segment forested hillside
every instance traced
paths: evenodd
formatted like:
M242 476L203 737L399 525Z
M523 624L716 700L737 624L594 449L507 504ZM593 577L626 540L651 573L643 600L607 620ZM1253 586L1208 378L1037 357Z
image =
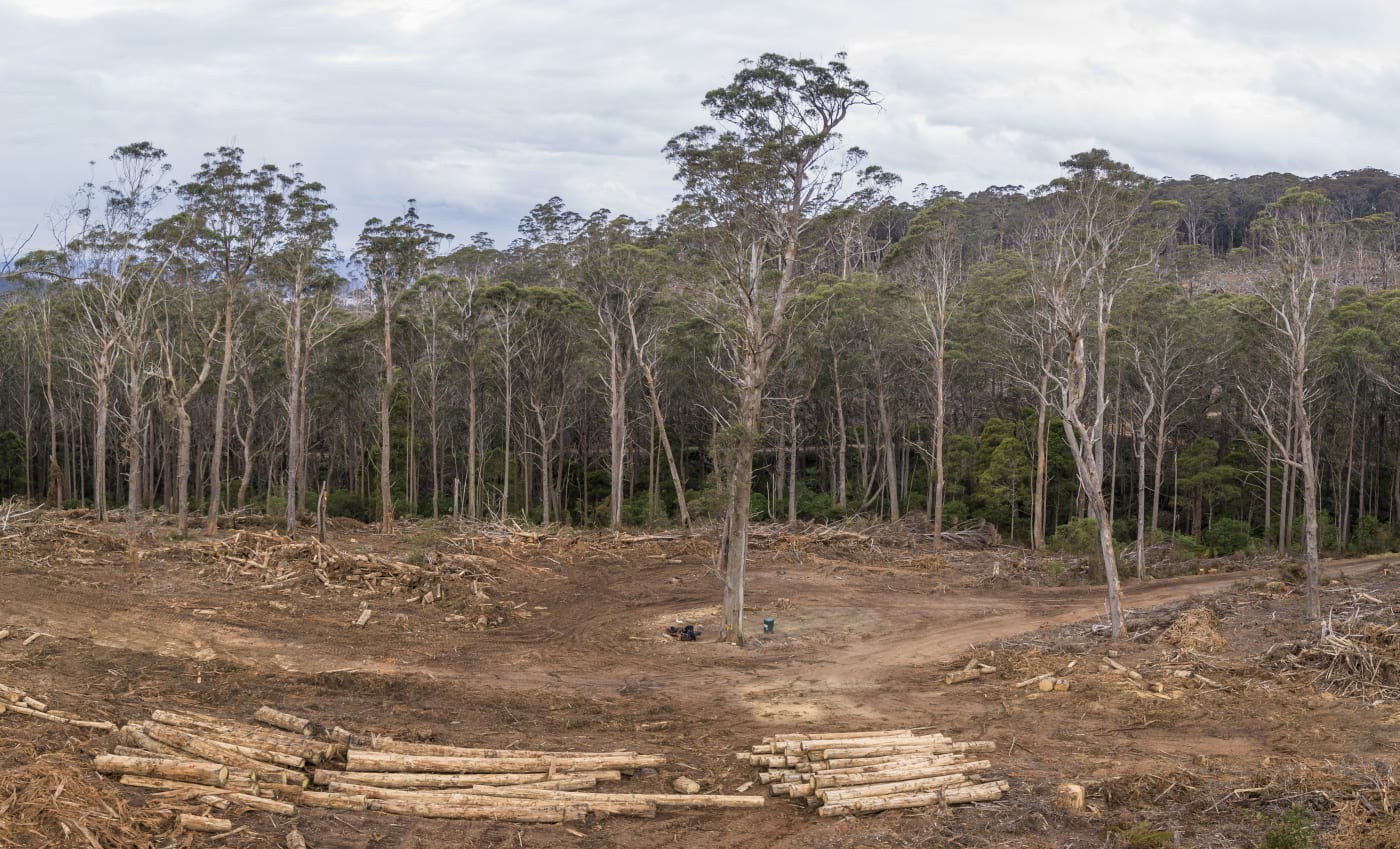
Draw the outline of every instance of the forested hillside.
M556 196L523 213L516 240L501 246L483 234L455 240L420 218L412 202L360 227L336 226L333 187L314 182L314 168L250 166L242 149L218 149L193 174L168 174L164 153L148 142L121 147L59 228L59 247L8 257L0 329L0 493L105 511L131 503L212 522L225 511L263 511L291 524L326 482L330 513L385 523L409 516L664 527L723 515L722 466L738 440L736 399L746 382L744 321L772 319L775 300L745 303L745 291L726 283L725 250L754 269L755 293L791 283L763 390L750 515L765 522L940 514L942 527L985 518L1005 537L1034 548L1055 536L1097 548L1091 518L1100 508L1120 545L1177 534L1220 554L1250 546L1305 546L1305 506L1315 499L1322 552L1393 550L1400 521L1400 177L1381 171L1151 181L1097 150L1074 155L1042 187L996 186L965 195L923 185L906 192L894 177L857 160L828 166L803 211L792 254L729 238L742 192L697 194L696 169L738 167L695 153L707 139L691 131L667 148L685 191L669 214L647 221L608 210L574 210ZM1096 481L1104 499L1086 497L1080 480Z

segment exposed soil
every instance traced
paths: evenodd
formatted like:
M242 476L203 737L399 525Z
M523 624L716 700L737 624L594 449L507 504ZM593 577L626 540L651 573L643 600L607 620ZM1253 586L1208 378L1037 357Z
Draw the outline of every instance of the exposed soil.
M631 778L630 788L661 793L681 773L730 794L756 774L731 756L770 733L891 727L931 727L961 739L994 739L993 765L1013 789L1000 803L842 819L821 818L780 798L758 811L665 812L653 820L606 817L573 832L559 826L490 824L300 809L295 823L312 847L825 846L1126 846L1162 830L1183 847L1252 846L1290 803L1304 804L1324 832L1344 828L1335 845L1365 845L1364 828L1397 831L1390 810L1400 717L1384 681L1341 688L1305 655L1279 649L1314 639L1320 628L1301 622L1302 598L1269 567L1126 584L1131 638L1111 642L1104 631L1102 586L1037 586L1038 566L1008 548L956 553L935 560L914 535L903 546L842 545L777 534L753 551L747 582L749 643L744 649L716 642L720 590L707 538L621 542L608 535L549 535L419 529L386 539L363 527L337 527L329 541L339 552L420 563L409 580L317 578L311 563L263 562L216 546L230 536L173 540L163 526L146 535L139 572L132 572L116 525L52 518L0 539L0 629L0 682L39 695L56 708L118 723L173 706L247 720L262 703L353 730L456 745L653 752L669 756L659 775ZM92 773L86 754L111 748L105 736L8 713L0 717L0 804L18 772L45 763L139 811L157 802ZM1376 629L1393 623L1400 582L1384 559L1328 565L1324 603L1338 632L1365 619ZM236 818L243 830L224 838L162 837L154 845L282 846L290 821L266 813ZM1202 606L1225 644L1223 650L1199 654L1158 639L1176 611ZM1063 666L1077 659L1069 693L1012 687L1016 681ZM1073 816L1053 809L1054 785L1071 781L1088 787L1090 812ZM971 683L944 685L942 675L974 656L999 670ZM1164 691L1155 695L1098 664L1109 650ZM0 845L92 845L83 842L0 828ZM676 623L702 626L701 640L681 643L664 635ZM373 612L363 628L353 625L365 605ZM760 632L764 616L776 620L773 634Z

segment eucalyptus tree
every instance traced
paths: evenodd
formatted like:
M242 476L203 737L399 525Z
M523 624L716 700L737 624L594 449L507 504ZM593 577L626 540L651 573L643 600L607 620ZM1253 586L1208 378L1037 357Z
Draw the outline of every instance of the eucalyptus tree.
M1058 345L1045 375L1074 458L1079 482L1096 526L1109 600L1110 629L1113 637L1121 636L1123 621L1110 511L1105 499L1104 433L1107 399L1109 335L1116 297L1133 273L1149 264L1174 223L1168 211L1161 217L1149 215L1152 180L1111 159L1106 151L1096 149L1075 155L1061 164L1068 173L1045 187L1038 233L1024 245L1036 298L1045 306Z
M112 385L124 361L123 385L129 407L124 422L129 465L128 496L128 526L133 559L140 473L139 437L148 340L146 333L157 282L171 259L172 242L164 252L148 252L148 238L159 207L170 191L163 181L170 168L165 152L146 141L118 147L109 158L115 175L101 187L100 207L94 187L86 187L87 206L80 211L81 232L67 247L72 255L66 264L81 276L76 300L78 346L70 355L74 366L92 388L94 509L103 520L107 512L107 442L109 417L113 410Z
M390 472L391 444L390 414L395 386L393 347L393 329L401 303L407 291L425 274L440 248L451 237L419 219L414 200L410 200L407 211L386 223L378 218L368 219L357 240L354 258L361 271L382 323L382 347L383 380L380 385L379 402L379 474L380 530L387 535L393 531L394 519Z
M654 275L655 265L648 262L639 243L645 238L645 225L626 216L612 217L608 210L599 210L590 216L575 241L577 264L573 270L578 289L591 305L596 321L594 328L605 349L605 362L602 376L608 404L610 505L609 526L615 530L621 527L625 474L628 389L637 360L634 344L635 310L644 309L658 282Z
M178 532L184 534L188 529L192 436L191 405L211 376L215 346L222 327L223 313L211 303L211 293L202 285L204 274L197 262L173 264L165 278L166 294L160 299L154 330L159 356L158 371L166 407L174 417L176 433L175 504Z
M711 315L726 344L729 361L723 366L736 387L729 424L721 433L715 451L726 505L717 565L725 585L721 640L744 643L742 615L754 453L769 368L789 322L791 303L803 276L798 259L812 220L837 204L843 179L864 157L859 149L841 150L838 130L852 108L876 103L867 83L852 76L842 54L827 64L769 53L746 63L729 85L709 92L702 103L722 129L702 125L674 137L664 149L683 188L679 199L692 213Z
M258 263L272 250L282 230L286 201L277 167L269 164L244 168L242 148L226 146L206 155L194 177L178 188L183 214L196 225L189 244L211 271L222 293L222 347L220 368L216 386L209 484L209 503L206 530L216 529L220 512L228 398L233 379L234 353L238 338L247 285Z
M445 292L454 307L454 350L452 359L466 370L467 432L466 482L465 507L467 517L473 520L480 518L480 448L479 417L480 395L480 360L486 314L477 304L477 295L504 261L504 256L485 233L478 233L465 245L442 257L436 267L449 278ZM462 507L460 495L454 485L454 514L460 518Z
M1339 263L1345 248L1345 232L1328 198L1318 193L1294 188L1264 208L1251 227L1263 251L1274 260L1274 273L1262 275L1255 290L1262 307L1258 316L1265 330L1265 353L1271 367L1268 385L1249 394L1248 402L1252 415L1274 447L1281 461L1299 474L1303 487L1304 554L1306 575L1305 614L1309 620L1320 617L1318 578L1318 461L1313 432L1318 391L1314 365L1319 352L1313 347L1338 286Z
M336 295L344 282L333 268L340 255L334 244L336 222L332 215L334 208L324 197L324 185L308 180L297 170L291 175L282 177L287 202L284 237L275 251L265 258L262 277L275 293L274 306L281 313L283 328L282 341L286 383L286 496L285 529L290 538L296 534L299 509L304 502L307 485L307 387L313 352L341 327L336 318Z
M946 394L945 383L949 322L965 288L969 252L963 224L966 214L965 203L957 197L946 195L933 200L916 215L905 238L896 245L887 262L915 299L921 316L920 339L930 359L934 412L932 458L932 471L936 478L933 502L929 507L933 522L933 545L935 553L941 550L945 491L944 468L944 440L946 424Z

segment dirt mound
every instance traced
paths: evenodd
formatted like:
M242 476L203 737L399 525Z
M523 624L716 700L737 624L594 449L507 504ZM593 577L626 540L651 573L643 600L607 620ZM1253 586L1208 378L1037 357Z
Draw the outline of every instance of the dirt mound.
M1203 607L1196 607L1182 613L1159 637L1158 641L1184 650L1211 653L1221 651L1227 643L1217 629L1218 619L1210 609Z
M41 755L20 766L0 770L0 847L117 846L141 849L154 846L154 839L168 828L169 815L158 811L131 811L111 783L94 781L92 773L77 756L63 753Z

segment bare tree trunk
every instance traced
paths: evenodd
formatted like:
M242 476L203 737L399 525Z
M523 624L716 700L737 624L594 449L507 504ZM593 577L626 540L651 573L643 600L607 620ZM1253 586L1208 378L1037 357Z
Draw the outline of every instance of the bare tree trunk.
M1048 378L1042 370L1037 408L1036 441L1036 463L1033 498L1032 517L1032 533L1031 546L1032 550L1038 550L1044 546L1046 534L1046 511L1048 495L1048 437L1047 433L1048 421Z
M751 507L754 444L760 420L762 389L760 367L750 359L745 362L738 407L738 422L716 437L725 440L722 450L725 456L723 479L726 508L717 558L725 589L723 602L721 640L744 646L743 616L748 530Z
M933 471L936 477L932 507L933 526L932 533L933 552L936 556L942 552L942 533L943 527L945 490L944 447L946 415L945 408L945 359L944 334L940 333L938 337L933 366L935 413L934 420Z
M617 327L611 327L608 332L609 350L609 376L608 380L609 402L610 468L610 514L609 525L614 530L620 530L622 523L623 482L625 471L626 386L630 371L628 364L630 360L623 348L623 341Z
M844 512L848 505L848 477L847 464L848 440L844 409L844 403L840 379L840 371L836 356L833 352L832 364L837 422L837 454L836 458L837 476L837 506Z
M384 380L380 397L379 412L380 436L379 480L380 510L380 531L384 534L392 534L394 527L394 509L392 498L390 473L391 443L390 412L394 387L392 352L392 310L389 293L385 291L381 307L383 320L383 344L382 353L384 368Z
M107 427L110 405L110 389L105 378L97 382L94 403L93 474L93 483L94 511L99 522L105 522L107 518L106 480L107 462Z
M1147 442L1145 423L1138 421L1135 435L1136 441L1138 474L1137 489L1137 576L1140 580L1146 577L1145 553L1146 519L1146 464Z
M629 327L633 342L633 348L647 388L652 414L659 432L660 440L677 499L679 518L684 529L689 530L691 522L683 481L666 430L665 418L659 400L659 393L654 372L650 364L645 358L645 350L639 343L639 336L634 319L629 315Z
M474 347L468 354L467 366L468 390L468 423L467 490L466 496L467 508L467 516L474 521L480 518L478 498L479 484L479 463L478 448L479 444L478 411L478 380L476 351Z
M796 522L798 509L797 500L798 433L797 414L797 405L795 401L790 408L789 415L790 453L788 490L787 521L791 523Z
M877 400L878 422L885 461L885 475L889 499L891 521L898 521L900 517L899 484L897 472L892 429L887 404L883 376L877 373Z
M221 503L222 473L227 398L231 377L234 348L234 299L232 287L230 285L226 298L222 323L225 331L220 373L216 393L212 456L210 467L210 499L205 532L212 533L217 530Z
M293 295L289 353L288 443L287 450L285 527L288 538L295 537L301 504L300 491L303 485L302 471L304 447L302 440L303 434L303 398L305 387L302 364L302 309L301 294L299 290Z
M1318 497L1317 464L1312 438L1310 418L1306 406L1302 384L1299 380L1294 398L1298 436L1300 471L1303 482L1304 542L1306 576L1305 615L1310 622L1320 618L1317 503ZM1304 373L1301 367L1297 374Z

